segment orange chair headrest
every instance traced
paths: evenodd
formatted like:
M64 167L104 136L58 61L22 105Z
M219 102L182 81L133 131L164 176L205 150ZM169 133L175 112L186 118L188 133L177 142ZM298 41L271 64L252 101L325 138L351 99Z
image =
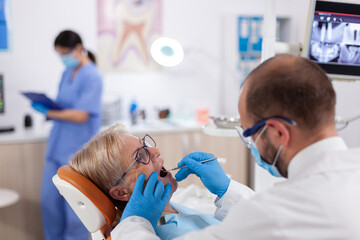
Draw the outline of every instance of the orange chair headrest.
M115 219L116 215L116 210L114 205L108 197L87 178L73 169L70 165L66 165L59 168L57 172L59 178L66 181L72 185L85 195L99 210L102 213L106 220L106 224L108 225L112 224Z

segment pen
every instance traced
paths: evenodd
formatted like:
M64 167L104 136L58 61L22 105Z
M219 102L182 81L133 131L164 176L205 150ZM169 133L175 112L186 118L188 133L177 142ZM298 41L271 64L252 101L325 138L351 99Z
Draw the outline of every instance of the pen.
M185 166L177 167L166 171L172 171L181 169L187 167L187 165L183 165ZM218 158L216 157L213 158L204 160L198 162L203 163L208 162L214 160Z

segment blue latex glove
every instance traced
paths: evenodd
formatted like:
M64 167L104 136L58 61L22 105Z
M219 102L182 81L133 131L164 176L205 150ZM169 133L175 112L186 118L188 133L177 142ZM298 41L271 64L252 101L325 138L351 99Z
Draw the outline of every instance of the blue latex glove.
M47 111L50 109L48 108L43 105L39 103L33 102L31 106L37 111L45 115L47 115Z
M199 163L198 161L209 159L215 156L212 154L201 152L193 152L185 157L178 163L178 167L182 166L187 165L187 167L180 169L175 176L177 181L181 181L188 177L189 174L195 174L199 177L206 188L211 192L216 195L220 198L224 195L227 190L230 183L230 179L226 175L223 169L217 160L210 161L205 163Z
M142 192L145 178L144 174L140 175L137 180L132 194L122 214L121 221L128 217L133 216L139 216L149 220L155 230L159 219L164 209L170 198L171 192L171 185L167 184L165 189L163 183L159 180L157 180L158 175L157 171L151 174L145 188Z

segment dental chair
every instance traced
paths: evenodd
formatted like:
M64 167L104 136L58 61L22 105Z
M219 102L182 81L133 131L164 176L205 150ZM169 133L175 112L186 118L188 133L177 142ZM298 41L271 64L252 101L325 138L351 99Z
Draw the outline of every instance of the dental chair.
M58 169L57 174L51 179L61 194L66 200L87 229L91 234L92 240L111 240L111 237L105 238L104 233L105 229L112 224L116 216L115 206L105 194L101 191L88 179L81 174L77 172L69 165L65 165Z

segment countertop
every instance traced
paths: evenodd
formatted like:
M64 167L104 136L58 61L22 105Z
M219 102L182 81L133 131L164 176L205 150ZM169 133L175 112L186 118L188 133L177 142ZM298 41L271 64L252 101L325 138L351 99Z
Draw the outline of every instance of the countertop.
M166 121L153 121L155 122L141 123L136 125L132 125L127 122L118 122L125 125L125 127L130 133L135 134L143 134L147 133L152 134L158 134L175 133L197 131L202 131L202 125L196 122L183 122L176 124L170 123ZM0 144L12 144L21 143L36 142L47 141L48 136L50 132L52 126L52 122L47 122L42 125L27 129L17 129L13 132L8 132L0 133ZM102 126L100 131L110 127L110 126Z

